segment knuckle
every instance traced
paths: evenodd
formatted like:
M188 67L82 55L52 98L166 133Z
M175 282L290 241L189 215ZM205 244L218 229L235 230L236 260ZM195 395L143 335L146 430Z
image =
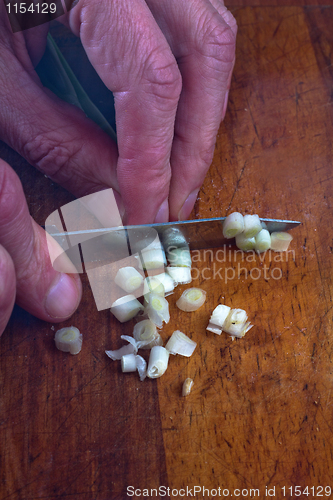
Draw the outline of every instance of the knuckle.
M223 64L230 64L234 61L236 42L236 33L228 24L221 19L219 15L213 15L210 17L205 19L198 38L197 49L200 53L206 57L211 58Z
M178 102L182 86L182 81L181 74L175 59L171 53L169 54L159 50L155 50L149 56L146 63L144 73L144 78L149 88L151 94L164 101L169 101L173 103Z
M56 178L58 182L65 180L69 174L67 170L68 163L75 157L81 148L76 141L67 141L63 139L63 135L59 133L59 138L57 132L51 132L53 133L39 134L23 146L23 154L28 160L32 164L41 171L52 178Z

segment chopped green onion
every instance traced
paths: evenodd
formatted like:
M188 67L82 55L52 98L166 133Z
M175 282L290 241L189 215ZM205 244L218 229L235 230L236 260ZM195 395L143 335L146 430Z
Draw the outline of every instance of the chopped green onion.
M252 238L257 235L262 228L262 226L258 215L256 214L252 215L248 214L244 216L244 231L243 233L246 238Z
M144 279L143 293L145 297L149 294L151 293L155 293L163 297L165 296L165 289L163 283L155 276L149 276Z
M72 326L70 327L66 327L61 329L57 331L54 338L56 347L61 351L65 352L69 352L73 355L77 354L81 351L82 345L82 335L76 327Z
M236 236L236 246L240 249L244 251L249 251L254 250L255 246L255 238L253 237L249 238L244 235L244 233L242 233Z
M127 295L120 298L115 301L111 306L110 310L118 320L122 323L128 321L138 314L139 311L144 309L142 305L133 295Z
M141 348L146 349L150 349L156 345L162 345L163 343L162 339L157 330L156 326L153 322L148 319L141 321L135 325L133 332L133 338L137 341ZM145 345L142 344L145 343Z
M144 279L142 275L133 267L124 267L119 269L114 279L115 283L127 292L130 293L138 289L141 285Z
M178 330L175 330L166 345L166 349L172 354L179 354L183 356L190 357L193 353L195 349L197 344L182 332Z
M172 267L191 267L192 263L191 255L189 249L185 248L169 247L169 249L167 253L167 258L169 262Z
M120 348L116 350L111 351L105 351L106 354L110 359L115 360L120 360L124 355L131 354L136 354L137 350L130 342L129 344L125 345Z
M187 312L191 312L195 311L201 307L204 303L206 299L206 293L204 290L197 288L191 288L186 290L185 290L181 296L176 303L177 307L183 311Z
M148 296L148 304L146 307L145 311L148 315L149 319L158 327L162 327L163 322L168 323L170 319L169 309L169 305L167 300L163 297L159 296L160 295L151 292Z
M255 248L256 252L261 253L266 251L270 249L271 243L271 237L269 231L266 229L262 229L255 237Z
M289 247L289 245L293 238L289 233L285 232L272 232L271 235L271 247L270 247L273 251L280 252L287 251Z
M169 265L166 269L167 273L171 276L175 283L180 284L188 284L192 281L191 272L191 268L189 267L169 267Z
M122 356L121 359L121 366L122 372L135 372L137 369L136 360L136 356L133 352L132 354L127 354Z
M153 276L152 278L159 281L164 287L165 294L166 296L172 293L175 287L175 283L171 276L167 273L165 272Z
M147 374L148 378L157 378L163 375L167 369L169 357L169 353L164 347L160 346L156 346L151 349L148 365Z
M235 237L244 231L244 219L242 214L238 212L234 212L226 217L223 223L223 234L225 238L229 239Z
M232 309L229 314L224 325L223 330L233 336L239 337L243 337L253 326L246 320L248 319L246 311L239 309Z
M208 324L207 330L219 335L221 334L226 320L230 312L231 308L225 305L220 304L213 311L209 321L209 326Z
M136 355L136 365L138 372L140 380L141 381L142 381L146 378L147 374L147 364L144 358L143 359L140 355Z

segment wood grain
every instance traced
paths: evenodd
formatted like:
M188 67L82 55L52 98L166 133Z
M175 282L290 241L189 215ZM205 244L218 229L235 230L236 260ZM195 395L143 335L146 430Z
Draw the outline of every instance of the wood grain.
M303 224L294 230L290 253L242 257L232 246L194 254L194 285L206 289L209 299L195 314L179 312L174 304L185 287L179 287L169 299L172 318L162 332L164 340L178 327L199 344L192 358L172 357L167 373L160 379L140 382L135 374L121 375L119 365L106 358L104 350L121 346L120 334L130 334L133 322L122 326L106 311L97 312L87 279L83 275L84 297L76 314L60 327L73 324L84 333L83 351L76 358L55 350L51 326L16 308L0 342L0 500L70 498L80 500L125 500L127 485L142 489L163 486L175 489L199 487L244 490L243 498L266 498L265 487L276 488L275 498L296 498L288 487L333 487L332 312L332 136L332 39L333 7L280 6L276 7L232 7L239 26L237 57L226 118L219 133L214 160L192 214L193 218L221 216L236 210L268 217L299 219ZM1 145L0 154L20 174L32 215L41 225L52 211L74 198L30 167L5 145ZM211 311L219 303L245 308L255 326L244 339L232 341L227 335L218 336L205 331ZM180 397L182 384L186 377L194 378L194 391L186 398ZM198 500L215 497L207 492L195 495ZM250 489L260 489L260 496L250 495ZM148 498L168 498L153 492ZM190 498L177 493L169 498ZM303 493L299 498L314 498Z

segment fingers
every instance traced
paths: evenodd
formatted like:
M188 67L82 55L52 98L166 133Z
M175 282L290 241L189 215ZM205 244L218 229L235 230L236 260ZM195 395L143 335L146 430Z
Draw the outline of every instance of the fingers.
M15 270L13 262L10 256L6 250L0 245L0 336L1 336L8 322L14 306L16 290L16 283Z
M108 187L119 189L116 177L117 148L114 142L92 122L86 118L82 111L45 92L33 70L22 33L15 33L15 43L10 43L10 33L5 29L4 20L0 18L0 138L21 154L29 162L55 181L61 184L75 195L80 196ZM37 41L29 37L29 49L36 59L41 55L33 49Z
M0 211L1 215L0 224L0 301L3 296L2 287L9 293L5 301L0 302L0 327L6 324L13 302L16 274L16 300L18 304L32 314L46 321L59 322L71 316L78 306L82 292L80 278L76 275L61 274L54 270L49 257L45 233L30 217L21 184L16 174L4 161L0 160Z
M211 3L207 0L172 0L162 4L157 0L146 0L159 24L163 30L177 60L182 77L183 87L177 111L174 140L171 154L172 176L169 199L171 220L186 219L192 210L199 189L203 181L212 159L218 129L225 112L235 55L236 21L219 0L215 0Z
M109 2L108 0L82 0L69 12L69 22L73 31L79 35L89 59L108 88L114 92L116 113L119 158L117 168L118 181L127 211L127 223L139 223L168 220L168 196L171 173L170 164L170 153L173 139L175 118L181 87L181 76L175 59L165 38L143 0L121 0Z

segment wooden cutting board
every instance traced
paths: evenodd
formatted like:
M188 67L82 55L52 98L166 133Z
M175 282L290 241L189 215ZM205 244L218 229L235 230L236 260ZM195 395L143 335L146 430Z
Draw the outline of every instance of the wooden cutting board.
M119 364L106 357L105 350L121 346L120 334L131 334L133 322L120 325L108 311L97 311L87 278L83 275L84 293L81 305L72 318L58 327L76 325L84 335L83 351L76 357L57 351L53 341L55 325L44 323L16 307L0 342L0 499L21 500L64 498L79 500L123 500L127 498L251 498L330 498L333 485L333 430L332 253L332 137L332 84L333 6L301 7L307 2L261 2L263 6L251 7L251 0L228 3L238 22L237 61L232 82L228 110L218 136L214 160L198 198L191 218L223 216L235 210L267 217L302 220L302 225L294 230L290 253L243 259L232 248L196 253L194 285L207 290L208 302L195 313L183 313L174 306L184 287L178 287L170 299L171 320L161 333L166 340L174 329L181 329L199 344L191 358L172 357L167 373L160 379L140 382L136 374L122 374ZM72 200L72 196L31 167L2 143L0 153L20 175L33 217L42 225L53 210ZM205 332L211 310L219 303L246 309L255 327L243 339L232 341L229 337ZM75 49L71 38L58 27L53 30L65 55ZM186 398L181 397L181 385L187 376L194 379L194 391Z

